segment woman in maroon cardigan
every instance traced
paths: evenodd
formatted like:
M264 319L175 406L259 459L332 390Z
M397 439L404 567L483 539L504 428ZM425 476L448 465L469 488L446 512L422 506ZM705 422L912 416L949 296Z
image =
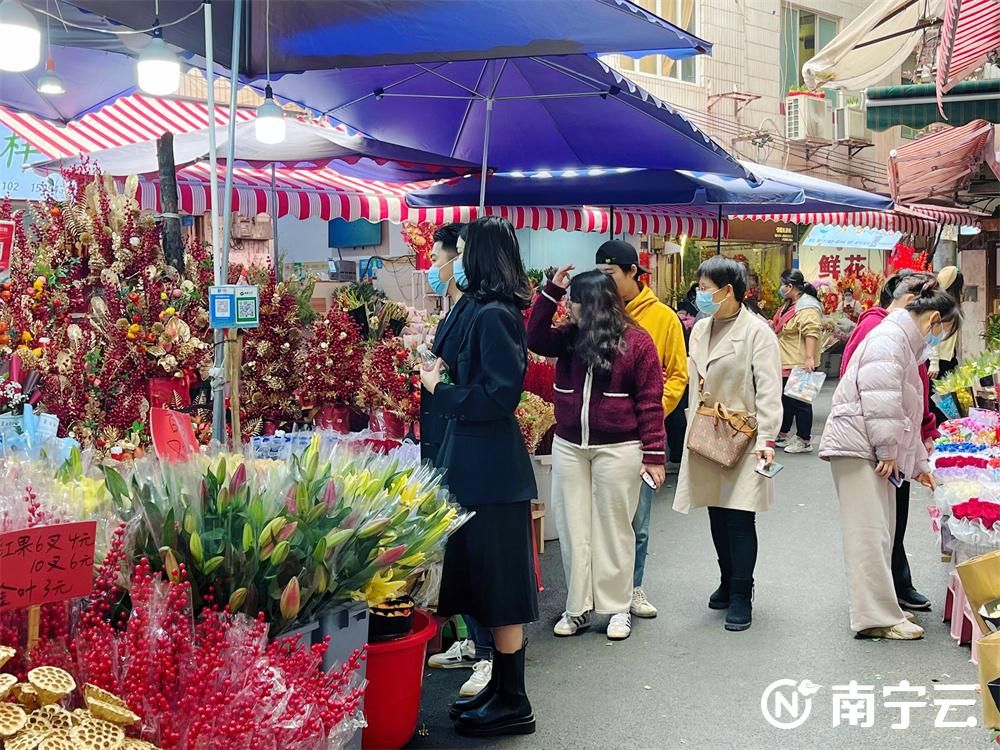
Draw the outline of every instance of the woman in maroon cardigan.
M878 307L873 307L862 314L844 349L840 373L842 378L852 356L863 339L888 316L890 311L904 308L925 283L936 278L931 274L904 270L888 278L882 288ZM897 599L900 607L913 611L925 611L931 609L931 602L913 586L910 568L904 546L904 539L907 526L910 494L910 481L905 481L896 491L896 519L891 560L891 568ZM928 445L937 435L936 419L930 408L928 371L925 363L920 363L919 371L924 387L924 416L921 426L921 437Z
M630 612L635 546L632 524L642 480L657 488L664 482L665 451L664 416L662 407L663 373L653 339L629 318L613 281L599 270L583 273L570 280L571 267L563 267L545 288L535 304L528 325L528 347L538 355L557 358L555 385L556 435L553 445L553 505L568 589L566 610L554 631L557 636L571 636L590 626L591 613L612 615L607 631L608 639L623 640L631 634ZM568 287L570 291L570 323L562 327L552 327L553 316Z

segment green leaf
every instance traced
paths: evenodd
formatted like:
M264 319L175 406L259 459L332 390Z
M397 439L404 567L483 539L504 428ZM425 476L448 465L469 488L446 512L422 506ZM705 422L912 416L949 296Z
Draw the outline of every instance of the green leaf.
M120 506L122 505L122 498L127 497L129 493L128 486L118 471L110 467L103 467L105 484L115 503Z

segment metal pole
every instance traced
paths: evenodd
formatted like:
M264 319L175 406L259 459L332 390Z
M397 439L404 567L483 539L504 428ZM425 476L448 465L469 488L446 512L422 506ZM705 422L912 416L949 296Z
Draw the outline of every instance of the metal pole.
M723 205L720 203L718 210L717 236L716 249L716 254L721 255L722 228L723 214Z
M614 205L610 205L609 230L609 240L613 240L615 235L615 225L614 227L615 214Z
M242 0L233 0L233 12L230 103L227 130L227 152L226 175L223 200L224 211L223 218L223 236L220 257L220 273L224 283L228 279L229 249L231 238L231 226L233 167L238 86L241 23L242 19ZM213 382L213 437L222 444L226 442L226 425L224 392L225 376L223 371L224 359L224 338L222 330L215 330L215 368L216 376ZM241 436L234 435L234 440L241 441Z
M214 277L216 285L224 283L221 274L221 239L218 218L219 204L218 200L217 145L215 126L216 104L214 85L214 58L213 17L211 0L203 0L205 34L207 95L208 107L210 114L209 140L210 186L211 211L210 215L211 233L211 240L213 255Z
M275 268L276 278L280 282L283 278L283 270L280 265L279 261L280 257L278 245L278 214L275 165L273 161L271 165L271 217L274 264Z
M486 99L486 111L482 160L479 208L479 214L481 218L485 213L485 202L486 186L488 163L488 152L490 135L491 119L494 103L494 99L491 97Z

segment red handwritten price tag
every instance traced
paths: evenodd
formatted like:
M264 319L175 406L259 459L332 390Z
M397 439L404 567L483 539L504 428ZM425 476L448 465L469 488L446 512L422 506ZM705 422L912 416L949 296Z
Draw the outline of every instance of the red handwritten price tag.
M186 461L199 450L190 417L184 414L170 410L159 408L151 408L150 426L152 440L157 456L171 463Z
M89 521L29 528L0 534L0 611L25 608L89 595L92 589L95 546L96 522Z
M0 271L5 271L9 268L12 254L14 238L15 222L8 220L0 220Z

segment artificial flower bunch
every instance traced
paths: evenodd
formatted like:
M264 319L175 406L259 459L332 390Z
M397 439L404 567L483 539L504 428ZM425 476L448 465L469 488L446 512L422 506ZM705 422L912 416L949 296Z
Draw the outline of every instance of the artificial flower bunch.
M957 504L952 507L952 514L954 518L981 522L986 529L995 529L1000 530L1000 503L984 500L977 498L973 498L965 502Z
M415 268L420 271L430 269L430 255L434 242L434 234L439 226L429 221L417 222L408 221L402 225L401 234L404 241L415 254Z
M415 353L404 346L400 338L388 336L369 343L364 361L362 388L359 394L358 406L371 414L381 409L408 424L419 419L420 409L420 384Z
M204 245L189 244L182 270L166 263L159 230L153 215L142 211L135 197L137 182L130 179L121 187L89 166L64 169L67 196L64 202L50 196L15 214L7 203L0 208L0 217L15 220L15 245L7 288L0 292L0 353L18 353L25 369L40 372L41 404L59 417L62 426L85 444L113 445L126 432L146 420L150 380L158 377L179 378L185 385L206 375L212 353L206 343L208 319L202 285L206 266L212 266Z
M271 642L264 618L235 614L212 601L194 618L187 572L183 563L166 579L154 572L148 560L139 560L132 571L126 592L120 585L126 559L121 534L101 567L92 595L69 644L76 683L86 683L123 699L124 710L133 712L138 719L128 733L169 750L223 750L250 749L325 750L344 746L357 729L363 688L355 677L363 655L357 652L344 664L325 673L320 667L326 643L308 647L294 637ZM121 608L126 594L129 608Z
M896 272L903 270L911 270L915 272L926 272L931 270L928 260L928 256L926 252L917 252L914 246L899 242L895 246L889 257L888 263L888 267L891 271Z
M33 406L38 403L42 395L39 386L41 382L41 374L35 369L27 370L22 367L21 355L15 352L7 357L0 359L0 415L6 414L21 415L23 404L29 404Z
M154 568L177 580L174 572L185 566L196 614L213 599L227 604L232 612L263 613L275 633L313 619L319 611L354 598L378 603L404 587L407 579L441 554L444 538L465 520L441 486L439 473L415 460L404 465L394 458L382 457L361 446L344 443L325 451L317 434L305 452L286 461L245 460L240 455L196 456L181 465L149 460L136 462L129 475L105 468L107 488L117 505L134 517L129 556L135 559L148 556Z
M554 404L543 399L534 393L525 390L521 395L520 401L515 413L525 446L530 454L535 454L547 432L555 425L555 413Z
M311 337L305 344L305 350L301 365L302 369L301 381L296 394L301 404L306 408L327 405L350 405L354 403L361 388L365 352L360 330L352 318L336 308L331 308L326 315L313 324Z

